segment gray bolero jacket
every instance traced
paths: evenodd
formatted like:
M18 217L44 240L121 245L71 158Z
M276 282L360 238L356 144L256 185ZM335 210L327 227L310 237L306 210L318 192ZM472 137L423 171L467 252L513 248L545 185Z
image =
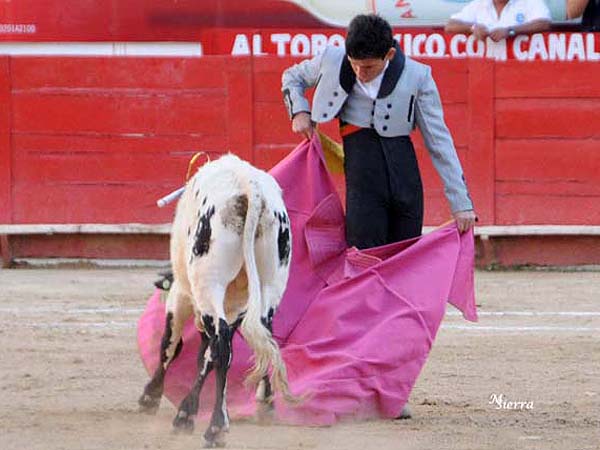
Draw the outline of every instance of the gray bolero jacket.
M474 209L466 186L461 165L458 159L451 135L444 121L440 97L429 66L415 61L403 54L396 44L397 50L384 74L378 95L370 107L350 111L345 103L354 86L356 77L342 48L330 46L322 54L293 66L284 71L282 78L282 88L284 99L290 118L300 112L309 112L314 122L321 123L337 118L343 111L344 121L356 124L368 123L383 137L407 136L418 125L435 167L444 184L446 197L453 212ZM312 111L305 95L305 89L316 86Z

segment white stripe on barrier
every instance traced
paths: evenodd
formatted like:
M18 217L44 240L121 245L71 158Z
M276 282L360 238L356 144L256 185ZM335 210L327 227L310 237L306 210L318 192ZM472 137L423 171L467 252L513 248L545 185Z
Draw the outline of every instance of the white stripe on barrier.
M585 332L600 333L600 327L579 327L557 326L490 326L442 324L441 329L477 332ZM137 325L137 321L124 321L120 322L114 321L108 321L106 322L54 322L44 323L40 322L32 323L14 323L15 327L41 329L79 329L83 330L88 329L135 329Z
M479 317L493 316L500 317L510 316L535 317L600 317L600 312L572 311L531 311L478 311L477 313ZM458 311L448 311L445 315L452 316L462 316L463 314Z
M37 307L31 306L33 307L0 307L0 313L14 314L18 315L20 314L59 313L63 315L90 314L116 314L120 315L127 314L140 314L145 310L142 308L128 308L114 307L92 308L81 308L65 309L64 306L49 307L47 306Z
M0 54L5 55L58 56L143 56L166 57L200 57L204 54L201 42L31 42L2 42L0 46Z
M105 322L51 322L45 323L41 322L29 323L23 323L13 324L19 328L38 329L78 329L83 330L90 329L134 329L138 326L136 321L124 321L120 322L114 321L109 321Z
M31 306L9 307L0 307L0 313L16 314L31 313L35 314L40 313L50 313L54 312L64 314L141 314L145 309L141 307L125 308L119 306L91 307L90 308L80 307L65 309L65 305L59 305L55 306ZM600 312L590 311L478 311L478 317L584 317L600 317ZM462 312L453 310L445 312L447 316L456 317L462 317Z
M524 331L525 332L600 332L600 328L596 327L577 327L555 326L491 326L469 325L442 324L441 328L445 329L465 331L493 331L516 332Z
M159 224L126 223L122 224L100 224L88 223L86 224L0 224L0 234L13 235L38 234L160 234L169 235L171 227L171 223ZM593 225L494 225L492 226L475 226L474 231L475 235L491 237L498 236L545 236L550 235L573 236L600 236L600 226ZM424 234L430 232L437 227L423 227Z

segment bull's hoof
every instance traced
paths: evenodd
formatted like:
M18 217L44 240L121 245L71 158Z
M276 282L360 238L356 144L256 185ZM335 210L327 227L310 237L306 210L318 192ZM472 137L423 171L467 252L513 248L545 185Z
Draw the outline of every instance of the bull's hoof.
M225 428L219 428L211 425L204 435L205 441L205 448L221 448L225 447L226 443L225 438L225 434L228 430Z
M180 410L177 415L173 421L173 432L177 434L192 434L195 426L194 421L194 417L189 415L186 411Z
M405 404L399 416L396 417L396 420L407 420L412 418L412 412L408 404Z
M273 402L271 397L271 401L257 402L256 417L257 421L262 424L266 424L271 423L274 419L275 411Z
M154 415L158 411L161 399L160 397L156 398L151 396L147 394L144 394L139 398L138 403L139 407L138 412L150 415Z
M205 441L204 449L205 448L223 448L226 446L226 442L224 441Z

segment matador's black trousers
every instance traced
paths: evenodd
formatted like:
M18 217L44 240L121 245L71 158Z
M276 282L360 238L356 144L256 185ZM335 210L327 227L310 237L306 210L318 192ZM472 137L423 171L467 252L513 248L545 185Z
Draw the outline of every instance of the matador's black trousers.
M409 136L404 136L388 138L379 136L374 129L361 129L343 137L345 158L346 194L346 238L348 245L363 249L387 244L421 235L423 220L423 191L420 173L413 145Z

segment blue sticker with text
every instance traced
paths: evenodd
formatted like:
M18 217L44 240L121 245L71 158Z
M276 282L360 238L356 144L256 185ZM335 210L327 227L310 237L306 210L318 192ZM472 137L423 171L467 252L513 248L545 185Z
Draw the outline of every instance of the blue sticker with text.
M523 24L525 21L525 15L522 13L520 12L516 14L516 22L519 24Z

